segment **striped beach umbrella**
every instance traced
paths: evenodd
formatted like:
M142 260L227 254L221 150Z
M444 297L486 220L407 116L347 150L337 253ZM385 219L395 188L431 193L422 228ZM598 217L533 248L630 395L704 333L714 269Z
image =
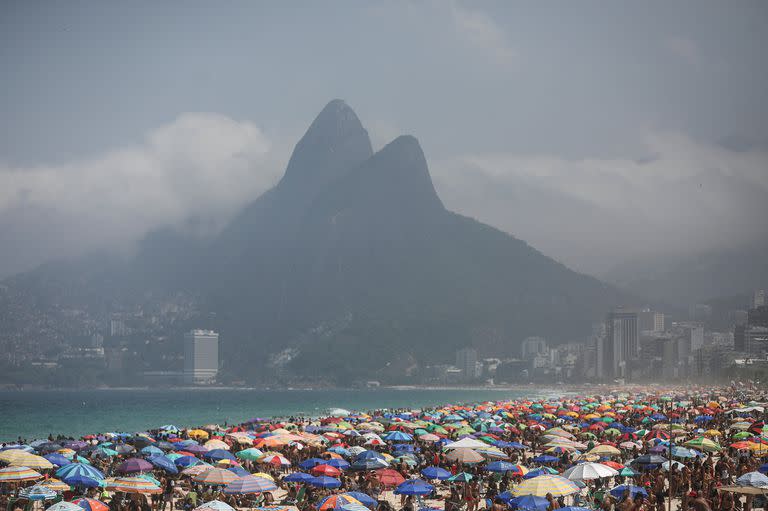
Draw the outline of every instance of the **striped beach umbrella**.
M86 511L109 511L109 506L103 502L99 500L88 498L81 498L71 501Z
M29 453L27 451L19 449L12 449L0 452L0 460L10 466L16 466L37 469L48 469L53 468L53 464L41 456Z
M232 482L239 477L232 472L225 469L211 467L206 470L193 477L192 480L199 483L210 485L226 485Z
M58 493L49 487L41 485L36 485L24 488L19 491L19 497L32 501L52 500L57 497Z
M205 503L197 507L192 511L236 511L232 507L225 503L218 500L214 500Z
M77 463L73 463L62 467L56 471L56 476L62 479L74 476L83 476L98 480L103 480L105 477L102 472L90 465Z
M157 494L162 492L161 488L157 485L141 477L123 477L121 478L116 478L107 482L107 488L116 491L120 491L126 493L138 493Z
M272 481L263 478L249 475L236 479L227 485L223 490L225 494L252 494L275 490L277 489L277 485Z
M271 454L263 457L258 461L261 463L265 463L277 466L290 466L291 464L289 460L283 456L278 454Z
M515 496L528 495L532 495L544 497L549 493L555 497L571 495L578 492L579 488L571 481L563 477L554 475L540 475L540 476L525 480L512 491Z
M59 492L67 491L71 488L69 485L55 478L51 478L36 484L39 486L44 486L54 491Z
M42 475L29 467L19 466L13 466L0 469L0 482L12 482L36 480L42 478Z
M324 498L317 506L318 511L324 511L339 510L343 505L353 504L364 505L359 500L351 496L342 494L332 495Z

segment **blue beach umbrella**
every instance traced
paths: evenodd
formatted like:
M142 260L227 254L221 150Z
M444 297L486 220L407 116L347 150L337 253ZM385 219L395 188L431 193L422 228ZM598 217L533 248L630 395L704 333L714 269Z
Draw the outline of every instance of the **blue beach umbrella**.
M337 488L341 486L340 480L332 477L326 476L320 476L318 477L314 477L306 482L308 484L315 487L324 488Z
M610 493L614 498L618 499L622 498L623 494L628 489L633 500L636 496L641 495L644 497L648 497L647 491L643 488L639 486L631 485L620 485L610 490Z
M532 495L526 495L522 496L516 497L507 500L512 509L516 509L528 511L541 511L546 510L549 504L546 498Z
M102 486L105 482L101 479L97 479L83 475L77 474L72 475L63 477L60 479L67 484L74 487L89 488L94 488Z
M68 465L72 463L72 461L62 455L58 453L52 453L42 456L52 464L56 466L61 467Z
M420 479L409 479L397 486L393 494L404 495L416 495L423 496L431 494L435 488L425 481Z
M451 477L451 473L447 470L440 467L434 466L430 466L421 470L421 475L427 479L445 480Z
M305 483L310 480L314 478L312 475L301 472L296 472L290 474L283 478L283 481L289 482L300 483Z
M159 468L172 475L178 474L179 471L173 461L162 455L156 456L149 456L147 459L154 467Z

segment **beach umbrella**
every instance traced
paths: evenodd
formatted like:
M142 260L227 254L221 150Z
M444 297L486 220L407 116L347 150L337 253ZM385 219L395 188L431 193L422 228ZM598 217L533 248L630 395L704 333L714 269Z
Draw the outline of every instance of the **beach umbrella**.
M355 470L374 470L384 468L386 468L390 466L388 462L381 458L369 458L367 459L356 460L352 463L351 468Z
M631 461L630 464L635 465L659 465L669 460L661 456L649 454L640 456Z
M686 447L694 448L700 451L707 452L718 452L723 449L719 444L715 442L708 438L702 436L688 441L683 444Z
M635 471L628 467L623 468L619 470L619 475L623 477L635 477L638 475Z
M226 443L221 440L217 439L211 439L204 443L203 445L206 449L211 450L219 450L217 449L225 450L229 450L230 446Z
M559 511L593 511L589 508L579 506L567 506L559 509Z
M394 491L395 494L402 495L412 495L425 496L430 494L434 491L434 487L425 481L420 479L409 479L398 485Z
M358 500L363 505L372 509L377 506L377 501L367 494L362 492L346 492L341 495L347 495L352 497Z
M4 462L9 466L25 467L35 469L48 469L53 468L53 464L44 457L29 453L27 451L19 449L11 449L0 452L0 462Z
M255 461L262 457L265 454L257 448L247 448L236 453L235 456L240 459L246 460Z
M37 486L44 486L54 491L59 492L66 491L70 489L69 485L55 478L51 478L37 483Z
M117 452L118 454L123 455L134 453L136 449L131 445L125 444L120 444L116 446L115 446L113 450Z
M174 464L179 467L186 468L202 464L206 464L203 461L193 456L181 456L173 459ZM171 454L167 457L170 459Z
M563 477L549 474L525 480L516 487L512 493L516 496L527 495L546 496L547 493L551 493L555 497L570 495L579 491L579 488L571 481Z
M42 456L47 460L55 467L61 467L72 463L72 461L66 457L58 453L52 453Z
M107 489L109 489L126 493L135 493L158 494L162 492L161 488L157 485L141 477L122 477L111 480L107 484Z
M318 465L324 464L326 460L319 458L309 458L304 460L299 463L299 467L305 470L308 470Z
M0 482L14 482L35 480L43 477L42 475L29 467L17 466L11 466L1 469L0 470Z
M395 430L388 433L382 437L384 440L392 442L408 442L413 441L413 437L409 434L399 431Z
M235 474L225 469L211 467L206 470L192 477L192 480L199 483L210 485L227 485L238 478Z
M621 454L621 451L617 448L613 446L606 444L601 444L588 451L589 454L594 454L600 456L616 456Z
M310 468L310 473L315 476L319 476L326 475L324 476L336 477L341 474L341 470L335 467L325 464L321 465L317 465L311 469Z
M738 477L735 481L735 485L740 486L749 486L765 488L768 493L768 477L760 472L750 472L742 475Z
M479 463L485 461L485 459L481 454L471 449L467 449L462 448L451 450L446 456L447 460L468 464Z
M549 502L545 497L530 495L525 495L506 499L511 509L514 509L524 511L544 511L549 507Z
M73 476L84 476L92 479L103 480L105 476L102 472L90 465L74 463L59 468L56 472L56 476L62 479Z
M648 497L647 491L643 488L639 486L631 485L620 485L610 490L610 494L616 499L621 499L625 491L629 490L630 495L633 499L640 495L644 497Z
M223 490L225 494L250 494L276 490L277 486L274 482L264 478L248 475L234 480L227 485Z
M109 506L103 502L99 500L88 498L81 498L71 501L86 511L109 511Z
M314 477L307 481L307 485L308 484L315 487L326 488L337 488L341 486L340 480L332 477L326 476L320 476L318 477Z
M260 459L259 462L273 465L278 466L290 466L291 464L289 460L283 456L278 454L270 454L272 455L267 455Z
M215 449L202 453L203 457L214 461L227 460L236 461L236 457L232 453L227 450L221 449Z
M231 506L225 503L218 500L214 500L205 503L197 507L192 511L236 511Z
M51 488L41 485L35 485L30 487L22 488L19 492L19 497L32 501L49 500L55 499L59 494Z
M163 450L157 447L151 445L146 447L142 448L140 452L145 455L164 455L164 454Z
M347 494L337 494L328 496L321 500L317 507L318 511L323 511L338 510L344 506L350 504L356 504L361 506L365 506L357 499Z
M178 474L179 470L175 464L172 460L163 455L158 456L151 456L147 458L147 461L153 466L161 469L168 473L173 475Z
M82 508L81 508L75 504L71 503L72 502L61 501L47 508L46 511L82 511Z
M445 480L451 483L469 483L472 479L472 475L465 472L459 472L459 473L450 477Z
M375 472L375 476L384 486L391 487L397 486L405 481L404 477L398 472L394 470L390 469L380 469Z
M421 475L427 479L445 480L451 477L451 473L447 470L440 467L434 466L429 466L421 470Z
M125 474L130 473L143 472L147 472L153 470L153 464L149 462L139 458L130 458L125 461L119 465L116 469L117 472Z
M577 481L592 480L613 477L619 475L618 471L608 466L597 463L583 463L574 466L566 470L562 475L564 477L570 480Z
M62 477L63 482L73 487L86 488L96 488L104 485L104 480L91 477L79 474L74 474Z
M287 482L304 483L313 478L314 477L309 474L301 472L295 472L283 477L283 481Z

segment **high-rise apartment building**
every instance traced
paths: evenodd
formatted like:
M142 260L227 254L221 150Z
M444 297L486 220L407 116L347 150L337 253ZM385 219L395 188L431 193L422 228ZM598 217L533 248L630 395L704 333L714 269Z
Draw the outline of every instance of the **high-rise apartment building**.
M218 347L219 341L219 334L213 331L207 330L192 330L184 335L184 373L183 375L185 384L210 384L215 382L218 373L219 365Z

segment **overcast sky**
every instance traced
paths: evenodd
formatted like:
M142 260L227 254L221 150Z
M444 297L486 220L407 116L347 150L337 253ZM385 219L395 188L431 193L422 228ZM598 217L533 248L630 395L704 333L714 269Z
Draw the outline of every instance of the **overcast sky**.
M275 183L284 168L291 149L316 114L332 98L343 98L356 110L378 149L400 133L414 134L424 147L438 192L451 209L497 226L575 268L595 273L634 258L703 251L765 235L768 204L768 2L724 1L644 2L361 2L55 2L3 1L0 10L0 276L27 269L46 259L102 248L127 249L151 228L181 222L192 213L207 215L220 225L244 204Z

